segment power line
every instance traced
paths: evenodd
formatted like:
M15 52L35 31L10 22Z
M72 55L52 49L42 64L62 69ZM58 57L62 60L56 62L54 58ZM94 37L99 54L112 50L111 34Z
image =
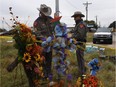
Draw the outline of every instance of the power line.
M69 0L65 0L67 3L75 9L77 10L77 7L70 2Z

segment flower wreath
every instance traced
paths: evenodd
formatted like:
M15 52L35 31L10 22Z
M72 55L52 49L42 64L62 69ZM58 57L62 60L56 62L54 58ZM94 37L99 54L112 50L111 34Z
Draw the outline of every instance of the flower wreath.
M25 24L18 22L17 18L19 17L17 15L16 17L13 15L12 8L11 6L9 9L13 19L9 19L12 20L14 24L13 24L14 34L13 38L15 41L15 45L14 45L17 50L18 48L18 62L22 62L26 70L32 72L38 76L38 77L42 77L44 76L43 73L43 69L42 65L44 61L45 58L44 57L42 54L43 50L43 48L37 44L37 40L35 36L35 35L32 34L32 31L30 27L29 27ZM35 82L37 80L32 78L36 78L36 77L31 78L33 79L33 82Z

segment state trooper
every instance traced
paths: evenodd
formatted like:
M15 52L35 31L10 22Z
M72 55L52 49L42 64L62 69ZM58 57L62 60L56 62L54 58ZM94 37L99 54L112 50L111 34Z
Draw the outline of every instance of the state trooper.
M76 53L78 65L78 71L79 69L78 76L83 76L81 75L85 74L86 68L85 67L84 52L86 40L87 36L86 35L88 30L85 23L84 22L82 18L83 17L85 17L84 14L83 14L79 11L78 11L74 12L74 14L70 17L73 17L75 21L76 24L74 28L71 32L72 34L72 38L76 39L74 40L78 42L75 44L79 47L76 49Z
M40 8L37 8L39 12L39 16L34 22L34 27L36 34L37 32L37 38L38 36L42 38L42 37L45 38L43 37L48 38L50 35L52 37L53 36L54 28L51 23L51 20L54 19L50 16L52 12L51 8L44 4L41 4ZM44 72L45 75L45 78L48 78L51 73L52 61L52 48L50 47L49 51L44 51L43 54L45 58L44 70L45 74Z

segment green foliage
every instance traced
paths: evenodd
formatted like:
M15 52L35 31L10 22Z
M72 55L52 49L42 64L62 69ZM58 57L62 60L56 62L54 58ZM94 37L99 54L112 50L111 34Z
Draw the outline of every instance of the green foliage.
M0 86L3 87L28 87L27 79L23 69L22 64L20 64L12 71L14 72L8 72L6 69L9 64L13 61L14 61L14 60L17 56L17 51L13 46L14 43L9 43L6 41L11 40L13 39L11 38L1 38L0 41L0 50L1 48L0 53L0 79L1 77Z
M6 38L0 40L1 45L0 46L1 49L0 50L1 58L13 57L16 56L17 52L16 48L15 50L13 46L14 43L10 43L6 42L13 39L11 38L7 38L5 39ZM6 56L6 54L7 54L7 55Z
M0 32L4 32L8 30L0 28Z
M92 42L93 40L93 33L92 32L88 32L87 35L87 42Z

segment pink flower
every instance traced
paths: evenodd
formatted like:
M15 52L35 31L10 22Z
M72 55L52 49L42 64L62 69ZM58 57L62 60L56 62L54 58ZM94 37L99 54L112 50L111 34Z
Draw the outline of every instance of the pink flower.
M35 73L39 73L39 68L37 67L34 68Z

